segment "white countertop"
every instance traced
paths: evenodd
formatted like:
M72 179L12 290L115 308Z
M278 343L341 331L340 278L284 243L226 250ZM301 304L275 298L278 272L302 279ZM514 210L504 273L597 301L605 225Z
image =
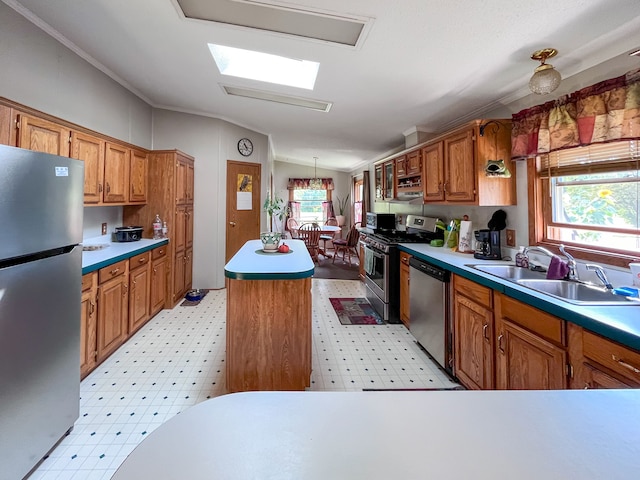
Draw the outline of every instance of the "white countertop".
M291 248L289 253L265 253L260 239L247 241L225 266L225 276L232 279L249 280L274 279L298 279L310 277L314 274L314 264L303 240L286 239L285 243Z
M157 480L267 479L324 480L427 479L536 479L628 479L637 477L640 458L640 390L566 390L562 391L434 391L328 392L253 392L227 395L206 401L188 409L159 427L138 445L117 471L111 480L135 480L146 478Z
M82 252L82 273L85 274L121 260L168 243L168 239L162 239L158 240L150 239L142 239L132 242L111 242L111 235L107 235L85 239L81 242L83 246L107 245L107 247L99 250L85 251Z

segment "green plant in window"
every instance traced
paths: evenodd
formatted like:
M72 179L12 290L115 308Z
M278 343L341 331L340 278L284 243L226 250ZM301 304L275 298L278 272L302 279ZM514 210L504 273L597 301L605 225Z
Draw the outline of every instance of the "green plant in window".
M272 221L277 218L281 224L286 216L287 212L287 208L284 203L284 200L275 195L272 197L268 195L264 202L263 207L264 211L266 212L268 217L269 231L273 230L272 229Z
M342 200L341 201L340 197L336 196L337 203L339 215L345 216L346 207L350 196L350 194L346 194L348 195Z

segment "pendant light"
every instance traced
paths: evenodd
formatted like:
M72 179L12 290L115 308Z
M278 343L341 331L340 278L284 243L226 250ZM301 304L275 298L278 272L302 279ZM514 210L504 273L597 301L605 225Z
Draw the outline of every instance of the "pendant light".
M309 188L312 189L319 190L317 189L322 189L322 181L321 179L317 177L317 157L314 157L314 178L311 178L309 182Z
M535 69L534 73L529 82L529 87L532 92L536 94L547 94L552 92L559 86L561 79L560 73L550 64L545 63L548 58L552 58L558 53L556 49L552 48L546 48L534 52L531 56L532 60L540 61L542 63Z

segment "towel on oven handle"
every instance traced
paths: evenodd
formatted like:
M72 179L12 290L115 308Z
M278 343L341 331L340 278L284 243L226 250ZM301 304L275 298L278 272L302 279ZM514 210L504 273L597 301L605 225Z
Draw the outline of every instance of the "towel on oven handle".
M368 248L364 248L364 268L365 272L369 275L372 275L374 272L374 255L372 251Z

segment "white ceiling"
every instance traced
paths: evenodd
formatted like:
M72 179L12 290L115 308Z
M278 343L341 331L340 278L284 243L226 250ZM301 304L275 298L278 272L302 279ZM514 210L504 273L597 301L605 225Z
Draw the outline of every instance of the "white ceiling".
M364 36L356 47L341 46L304 38L185 18L175 0L3 0L150 104L157 107L220 118L271 136L276 160L312 165L315 156L320 167L349 171L365 163L383 157L404 144L403 133L415 127L436 133L529 94L527 83L537 63L528 58L534 50L547 47L559 49L559 55L550 61L565 78L640 47L640 3L636 0L301 0L260 2L310 9L322 13L369 19ZM206 44L220 44L320 62L319 76L313 91L220 76ZM239 86L332 102L331 112L325 113L275 103L224 95L221 84ZM553 94L539 97L539 104L554 98Z

